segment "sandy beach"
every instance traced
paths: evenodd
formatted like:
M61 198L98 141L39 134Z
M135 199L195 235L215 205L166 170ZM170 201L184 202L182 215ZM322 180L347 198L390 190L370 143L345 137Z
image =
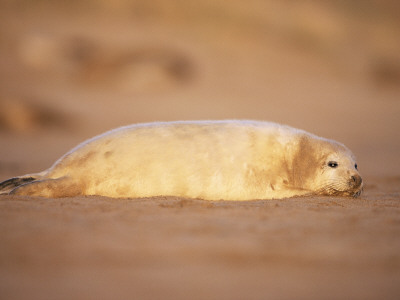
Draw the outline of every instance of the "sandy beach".
M385 299L399 299L400 295L400 108L400 42L399 5L394 1L357 2L354 6L340 2L232 1L143 1L61 1L32 3L19 0L0 2L0 170L0 180L46 169L62 155L82 141L115 127L142 122L179 120L242 119L266 120L290 125L343 143L355 153L365 186L362 198L308 197L277 200L227 201L208 201L167 196L144 199L115 199L96 196L50 199L0 195L0 299Z

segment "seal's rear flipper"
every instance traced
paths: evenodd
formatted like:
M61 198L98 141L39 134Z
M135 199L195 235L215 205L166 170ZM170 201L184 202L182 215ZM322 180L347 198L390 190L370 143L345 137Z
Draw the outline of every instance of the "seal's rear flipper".
M10 195L14 195L35 196L52 198L65 197L70 197L84 194L83 193L84 188L83 184L75 182L68 177L60 177L62 178L50 179L46 179L33 181L16 187L9 192Z
M39 178L31 175L27 175L27 176L11 178L0 183L0 194L8 194L9 192L17 187L36 180Z

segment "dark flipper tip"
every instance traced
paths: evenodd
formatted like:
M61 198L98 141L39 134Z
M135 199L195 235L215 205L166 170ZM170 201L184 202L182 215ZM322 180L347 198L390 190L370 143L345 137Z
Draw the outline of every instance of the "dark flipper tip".
M15 177L6 180L0 183L0 193L5 190L10 190L14 188L29 182L36 180L36 178L32 177Z

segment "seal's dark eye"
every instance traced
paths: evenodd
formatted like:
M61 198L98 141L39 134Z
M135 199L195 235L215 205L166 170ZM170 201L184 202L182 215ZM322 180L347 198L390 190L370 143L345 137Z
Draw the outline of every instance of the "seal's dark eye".
M328 161L328 166L332 168L334 168L338 167L338 163L334 161L330 161L329 163Z
M358 169L358 167L356 163L355 166L354 166L357 171Z

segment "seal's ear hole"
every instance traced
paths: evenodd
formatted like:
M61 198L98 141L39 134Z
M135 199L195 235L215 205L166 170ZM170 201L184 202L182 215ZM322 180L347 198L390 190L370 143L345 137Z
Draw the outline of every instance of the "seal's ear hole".
M334 168L338 167L338 163L335 161L329 161L328 164L329 167Z
M358 165L356 163L354 166L357 171L358 169Z

